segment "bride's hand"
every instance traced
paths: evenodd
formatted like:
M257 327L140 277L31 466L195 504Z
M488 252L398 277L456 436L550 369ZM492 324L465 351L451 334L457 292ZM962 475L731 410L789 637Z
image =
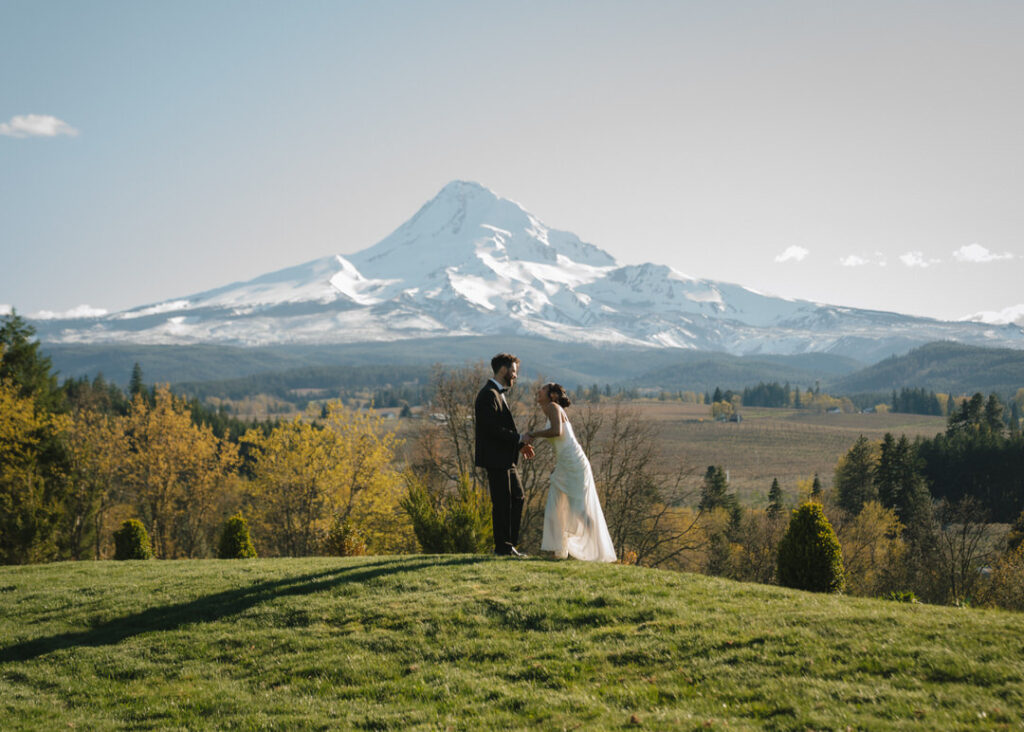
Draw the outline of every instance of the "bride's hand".
M534 447L530 444L525 444L521 449L521 453L527 460L532 459L535 455L535 451Z

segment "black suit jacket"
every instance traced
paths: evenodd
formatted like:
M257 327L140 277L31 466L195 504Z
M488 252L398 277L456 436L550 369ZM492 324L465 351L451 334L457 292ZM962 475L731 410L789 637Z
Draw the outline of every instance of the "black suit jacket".
M519 434L510 410L494 382L489 380L478 394L475 403L475 465L488 469L507 469L513 467L518 462L520 442Z

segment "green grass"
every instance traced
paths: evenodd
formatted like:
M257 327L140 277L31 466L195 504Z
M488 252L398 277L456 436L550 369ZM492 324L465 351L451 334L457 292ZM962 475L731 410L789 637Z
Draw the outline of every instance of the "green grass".
M1024 615L818 595L633 567L459 555L375 558L83 563L0 568L0 729L482 729L486 728L677 729L953 729L1020 728L1024 723Z

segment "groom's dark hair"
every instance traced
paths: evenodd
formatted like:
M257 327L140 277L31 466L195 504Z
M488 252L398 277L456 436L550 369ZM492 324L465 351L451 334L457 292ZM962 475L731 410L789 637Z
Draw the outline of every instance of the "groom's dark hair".
M491 358L491 365L493 373L497 374L499 370L504 367L520 363L520 359L515 355L508 353L500 353Z

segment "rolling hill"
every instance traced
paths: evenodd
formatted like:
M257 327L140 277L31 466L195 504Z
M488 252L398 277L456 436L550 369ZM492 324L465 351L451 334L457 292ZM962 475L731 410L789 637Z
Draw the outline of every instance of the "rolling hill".
M1024 615L998 611L916 605L814 594L631 566L463 555L413 556L384 557L71 563L0 568L0 727L7 729L438 729L587 728L704 729L710 727L788 729L1003 729L1024 724Z

